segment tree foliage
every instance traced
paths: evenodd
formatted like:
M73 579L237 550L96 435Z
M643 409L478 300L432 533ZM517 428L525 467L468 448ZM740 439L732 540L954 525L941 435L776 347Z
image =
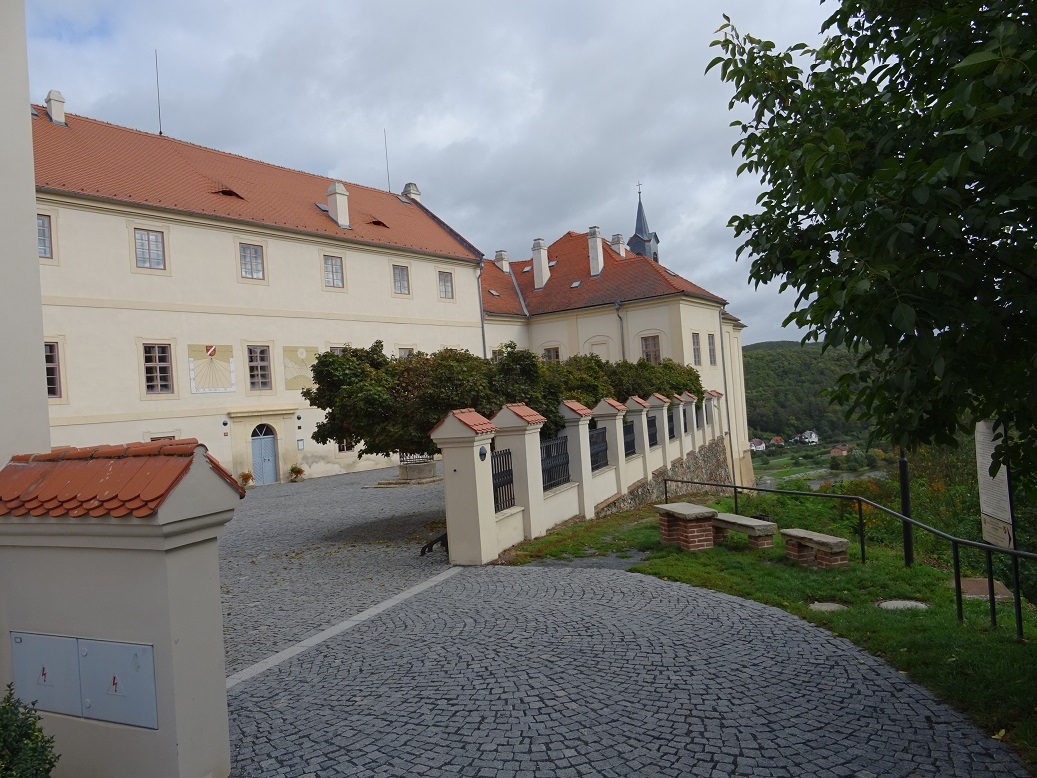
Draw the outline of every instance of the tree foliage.
M594 355L579 355L558 363L545 363L537 355L510 342L503 347L501 359L495 363L465 351L445 349L433 354L416 353L403 359L386 357L381 340L366 348L346 347L341 355L328 352L319 355L312 371L315 387L302 392L311 405L325 410L325 419L318 424L312 439L320 443L337 442L357 447L359 454L434 453L437 449L428 432L451 410L470 407L490 418L507 402L524 402L549 419L544 429L550 434L564 427L558 407L562 400L574 399L591 408L609 395L625 402L632 395L660 392L669 396L687 391L701 398L702 389L698 371L665 359L660 366L645 361L609 363Z
M738 171L759 176L764 185L758 212L732 217L731 224L752 261L750 276L757 284L776 280L799 293L795 311L785 320L808 330L805 340L821 340L826 347L849 346L857 363L840 378L836 394L887 438L907 446L931 442L950 443L977 418L1002 420L1008 432L997 454L1023 474L1037 472L1037 391L1037 256L1034 231L1037 206L1037 32L1031 4L1004 0L843 0L821 29L828 37L815 49L800 43L782 52L771 42L739 33L727 18L716 46L723 52L710 63L735 90L731 105L749 109L735 124L742 133L733 150L745 159Z
M50 775L59 758L54 752L54 738L44 734L40 724L40 717L36 712L34 705L25 705L14 696L13 685L8 683L4 697L0 701L0 778L44 778Z
M787 440L807 429L815 430L823 441L866 437L870 426L857 419L847 419L842 405L830 402L825 393L836 384L840 375L853 368L855 360L850 352L843 348L824 350L817 344L801 344L795 340L754 344L743 348L743 358L746 392L747 421L752 434L768 440L776 434Z

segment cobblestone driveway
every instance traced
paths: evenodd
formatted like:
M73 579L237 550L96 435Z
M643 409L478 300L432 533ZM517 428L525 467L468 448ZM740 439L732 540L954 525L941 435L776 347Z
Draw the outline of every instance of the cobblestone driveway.
M776 609L724 595L617 570L548 566L470 568L229 691L235 776L695 776L1026 776L1026 772L1004 749L891 668L840 638ZM253 495L225 539L229 672L446 569L441 550L422 560L416 553L443 498L439 487L359 492L354 483L378 477L366 474L267 488ZM344 508L345 501L385 502L381 509ZM399 499L399 516L384 512Z

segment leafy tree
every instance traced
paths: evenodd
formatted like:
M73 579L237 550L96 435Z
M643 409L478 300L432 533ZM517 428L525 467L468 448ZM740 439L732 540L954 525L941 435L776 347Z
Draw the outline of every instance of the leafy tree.
M821 340L826 347L849 346L858 361L840 378L836 396L897 444L950 443L977 418L998 418L1008 430L996 455L1022 475L1037 472L1037 392L1037 253L1034 249L1037 208L1037 30L1032 3L1004 0L843 0L821 29L829 36L815 49L799 43L781 52L771 42L739 33L727 18L716 46L723 52L709 64L735 89L731 105L745 105L734 150L745 159L738 171L758 175L764 185L759 212L732 217L731 224L752 261L750 276L757 284L776 280L799 293L795 311L785 320L807 329L805 340Z
M7 684L5 696L0 701L0 778L43 778L50 775L59 758L54 752L54 738L44 734L39 724L40 716L36 713L34 705L25 705L14 696L13 684Z

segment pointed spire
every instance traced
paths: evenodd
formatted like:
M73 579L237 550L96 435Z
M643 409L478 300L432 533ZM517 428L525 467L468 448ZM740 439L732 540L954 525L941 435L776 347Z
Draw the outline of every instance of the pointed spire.
M657 234L650 230L645 213L641 197L640 184L638 184L638 205L634 233L627 245L635 253L652 259L658 262L658 250L659 240Z

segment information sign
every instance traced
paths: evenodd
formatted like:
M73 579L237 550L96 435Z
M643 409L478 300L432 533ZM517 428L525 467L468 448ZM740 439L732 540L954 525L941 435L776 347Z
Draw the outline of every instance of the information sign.
M986 542L1002 547L1014 549L1014 523L1012 507L1010 477L1008 467L1003 464L995 477L990 477L989 472L996 443L994 439L994 423L988 419L977 423L975 432L978 478L983 537Z

